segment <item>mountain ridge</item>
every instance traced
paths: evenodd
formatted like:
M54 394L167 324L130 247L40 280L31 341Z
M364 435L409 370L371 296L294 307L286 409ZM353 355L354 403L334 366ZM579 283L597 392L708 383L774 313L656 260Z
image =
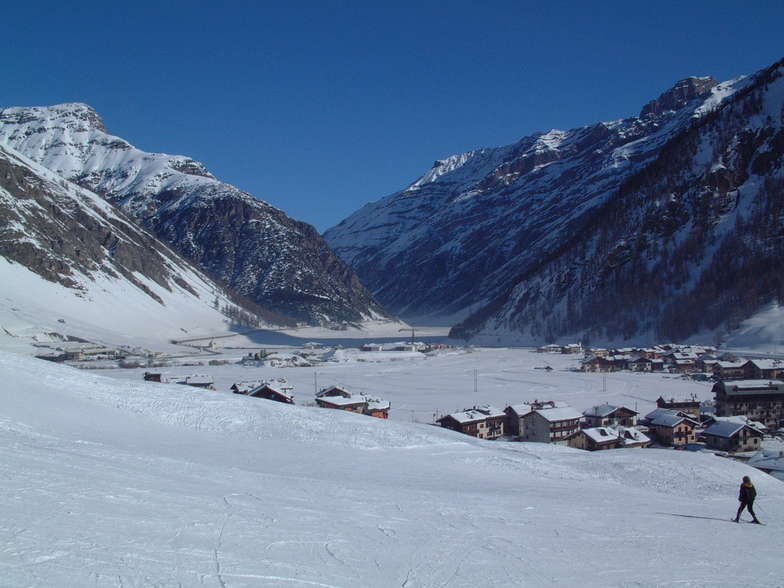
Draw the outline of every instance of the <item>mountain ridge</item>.
M217 178L202 164L186 156L142 152L124 139L108 134L104 122L94 109L83 103L67 103L48 107L9 107L0 109L0 143L15 149L63 177L99 194L126 212L140 224L236 292L277 312L314 324L362 320L389 316L367 291L351 269L334 254L313 227L290 218L281 210Z

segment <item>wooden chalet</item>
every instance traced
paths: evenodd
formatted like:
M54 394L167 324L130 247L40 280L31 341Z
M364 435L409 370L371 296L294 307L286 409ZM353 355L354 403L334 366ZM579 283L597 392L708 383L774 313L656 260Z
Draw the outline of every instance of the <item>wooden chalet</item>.
M744 374L743 379L764 379L775 380L784 376L784 364L780 360L764 359L754 359L746 362L743 367Z
M571 439L569 446L590 451L595 451L609 449L615 449L621 447L622 441L617 431L609 427L591 427L582 429Z
M381 399L368 397L363 394L354 394L347 387L340 385L333 385L321 390L316 397L316 402L320 407L325 408L336 409L363 414L379 418L387 419L389 414L390 402Z
M275 383L265 382L246 393L248 396L256 398L261 398L283 403L288 404L295 404L293 395L291 393L294 387L282 385L282 386Z
M487 405L480 407L476 407L442 417L436 421L440 426L468 435L484 439L496 439L504 435L504 423L507 415L500 409Z
M763 432L745 423L730 421L718 421L706 428L700 435L701 440L705 442L706 446L713 449L730 452L737 452L756 451L762 448Z
M664 446L684 446L695 442L696 438L695 430L699 423L688 415L680 411L663 408L658 408L645 416L640 423L646 426L658 443Z
M718 379L722 380L743 379L745 376L745 366L747 362L743 359L738 361L717 361L713 366L713 373Z
M584 424L584 428L612 426L617 426L632 427L637 424L638 412L623 406L618 406L607 404L603 404L591 408L583 412Z
M666 400L661 396L656 400L657 408L678 411L698 420L700 413L700 403L695 397L687 400L676 400L673 398Z
M744 415L749 419L760 422L770 429L777 430L784 425L784 381L776 380L740 380L727 382L721 381L716 383L713 388L715 398L716 416L721 417L725 416Z
M323 408L337 409L364 414L367 407L367 400L361 396L352 397L334 396L327 396L323 397L317 397L316 401L319 406Z

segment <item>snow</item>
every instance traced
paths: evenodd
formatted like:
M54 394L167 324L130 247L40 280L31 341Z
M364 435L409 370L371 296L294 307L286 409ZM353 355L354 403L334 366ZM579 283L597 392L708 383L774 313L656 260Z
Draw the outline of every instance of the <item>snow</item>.
M3 586L329 586L333 587L550 586L660 586L678 583L689 586L780 586L782 567L777 541L784 512L784 485L742 464L708 454L640 449L590 453L542 444L484 442L435 427L376 419L336 411L287 405L182 386L110 379L17 355L0 352L2 415L0 419L0 522L5 539L0 562ZM736 487L742 475L750 475L758 491L757 513L769 526L763 529L729 523L736 507Z

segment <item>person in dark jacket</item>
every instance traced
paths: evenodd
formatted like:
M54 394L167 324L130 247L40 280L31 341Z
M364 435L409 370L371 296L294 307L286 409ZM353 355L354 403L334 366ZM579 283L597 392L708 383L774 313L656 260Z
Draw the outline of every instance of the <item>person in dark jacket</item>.
M742 511L746 508L753 518L752 523L761 524L754 512L753 505L756 495L756 490L748 476L744 476L740 487L738 500L741 502L733 522L739 522Z

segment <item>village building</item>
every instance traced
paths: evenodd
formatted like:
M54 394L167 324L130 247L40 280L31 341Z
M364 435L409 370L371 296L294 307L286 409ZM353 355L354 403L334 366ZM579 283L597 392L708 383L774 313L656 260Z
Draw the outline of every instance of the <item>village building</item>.
M652 372L652 360L646 357L642 356L630 362L630 365L633 371L640 372Z
M622 442L620 437L616 431L610 427L591 427L581 429L571 440L568 444L572 447L591 451L620 448Z
M695 430L699 423L680 411L663 408L658 408L645 416L640 422L649 428L648 430L658 443L664 446L684 446L695 442L696 438Z
M746 360L738 360L734 361L718 361L713 366L713 373L718 379L722 380L743 379L745 376L745 370Z
M316 402L321 408L326 408L343 410L385 419L388 418L390 403L381 399L370 398L363 394L353 394L346 386L340 385L331 385L321 390L316 397Z
M756 380L739 380L727 382L720 381L714 385L713 390L715 397L716 413L719 417L723 416L744 415L750 419L761 422L770 429L776 430L784 425L784 381Z
M436 421L441 426L461 433L483 439L496 439L504 435L504 422L507 415L502 411L494 407L487 405L480 407L476 407L444 416Z
M603 404L591 408L583 412L584 422L584 426L588 428L593 427L615 426L619 425L627 427L634 427L637 423L638 412L625 407L607 404Z
M708 448L730 452L737 452L756 451L760 449L762 445L763 433L747 424L728 421L719 421L711 425L703 431L700 435L701 440L705 443Z
M622 426L614 428L620 433L621 445L622 448L645 448L651 444L651 439L641 431L635 427L625 427Z
M699 420L701 409L700 402L694 397L687 400L676 400L671 397L669 401L660 396L656 402L657 408L678 411L683 413L697 420Z
M507 417L507 424L509 433L516 436L522 441L567 444L571 438L579 432L582 414L575 409L563 403L534 401L536 402L509 406L504 411Z
M261 398L288 404L295 404L293 395L291 393L293 386L281 385L276 383L265 382L247 392L248 397Z
M743 367L744 375L744 379L767 379L774 380L784 376L784 364L780 360L764 359L754 359L746 362Z
M338 396L329 396L325 397L316 397L316 403L323 408L336 409L363 414L367 407L367 400L361 396L352 396L348 397Z

